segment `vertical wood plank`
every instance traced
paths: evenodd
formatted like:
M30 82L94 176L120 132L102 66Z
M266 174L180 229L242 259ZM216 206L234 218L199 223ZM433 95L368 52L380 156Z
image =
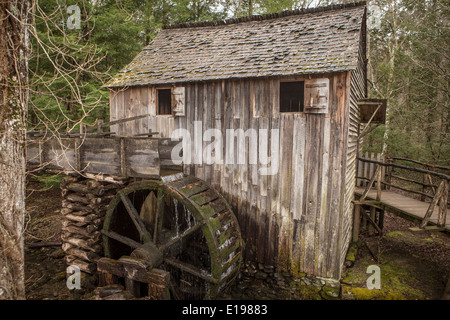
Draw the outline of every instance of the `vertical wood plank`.
M296 115L294 122L293 135L293 156L292 160L293 164L292 174L291 203L291 210L293 215L292 220L293 218L294 227L292 239L292 261L296 263L298 268L300 265L300 256L303 249L301 241L302 236L300 223L303 217L303 199L304 179L305 157L305 139L306 119L300 115Z
M198 123L197 126L194 126L193 136L194 146L194 152L195 176L199 178L199 179L203 179L204 173L202 162L203 164L203 140L202 138L203 130ZM203 122L203 115L204 91L205 83L198 83L197 86L198 86L196 100L196 104L194 121L198 121Z
M348 165L351 161L348 158L349 134L349 120L350 116L349 107L350 102L349 100L350 92L351 72L340 73L340 80L337 84L337 96L340 100L343 114L343 120L341 124L342 131L341 135L342 145L342 165L340 181L343 191L340 196L341 206L339 225L340 234L339 237L339 249L337 253L335 266L328 271L333 278L339 278L343 264L344 264L346 252L350 244L351 236L352 210L351 211L352 205L351 201L354 197L354 180L349 184L346 183L347 179L347 170L349 176L354 176L354 170L348 170Z
M130 87L124 91L124 111L123 118L125 118L132 117L133 99L133 97L134 89ZM123 134L126 135L134 134L133 126L129 122L125 122L123 125Z
M304 239L305 243L304 266L304 272L314 274L315 270L316 253L317 217L321 204L321 200L320 196L321 188L322 152L321 154L323 139L323 115L317 115L309 114L307 117L306 139L307 143L306 150L306 164L308 173L305 179L304 201L305 205L305 228Z
M225 95L224 93L225 105L224 104L225 111L224 116L223 131L226 135L227 130L232 128L233 111L232 100L233 90L234 84L231 80L224 83L224 87ZM230 200L231 187L230 184L230 176L232 165L228 164L226 160L224 167L222 178L222 188L225 192L227 201ZM229 149L230 151L230 140L227 136L224 145L224 159L227 160L228 154ZM241 225L242 215L238 214L238 218Z
M279 106L279 98L280 100L279 91L279 79L275 79L271 81L271 92L273 92L272 101L272 116L275 120L276 119L280 117Z
M273 260L277 261L278 257L279 239L279 231L280 209L280 201L279 172L280 168L278 168L278 173L272 176L271 175L270 194L270 221L269 243L268 254ZM283 155L279 152L281 144L283 132L282 132L279 118L272 118L271 121L271 129L278 129L279 131L278 141L273 142L278 146L277 152L279 157L279 166L281 166L282 160ZM271 136L271 141L275 138Z
M191 148L190 152L191 156L191 159L187 160L191 163L186 167L186 173L191 175L195 175L195 164L193 163L194 159L194 146L192 142L194 138L193 133L194 135L193 124L195 119L195 115L197 103L198 87L197 83L190 84L188 89L189 93L189 98L186 102L186 130L190 133L191 143Z
M343 205L341 200L343 191L342 179L343 159L345 155L344 146L345 121L346 115L345 111L346 105L346 81L345 74L340 74L333 77L330 83L330 89L333 93L331 98L332 104L330 118L331 121L330 126L330 170L328 200L330 210L326 220L328 228L328 238L327 240L329 253L326 260L326 276L333 277L339 268L340 252L340 233Z
M154 132L159 132L158 129L156 115L156 88L154 87L150 87L149 90L149 114L151 115L149 118L149 125L150 129Z
M118 94L117 89L110 89L109 93L110 95L110 121L114 121L118 119L117 113L118 111L118 104L117 102L118 98ZM114 125L110 127L110 132L117 132L118 130L118 125Z
M327 238L329 226L326 223L327 216L331 214L328 201L329 196L328 194L329 190L328 186L329 182L330 170L329 164L330 156L330 134L331 127L330 118L324 117L323 124L324 122L322 139L323 143L323 147L319 154L322 158L321 178L320 205L317 218L315 246L316 250L316 261L315 270L316 274L326 274L326 265L325 261L328 254L328 247Z
M144 114L148 114L149 112L149 93L148 95L149 88L144 86L140 88L140 107L139 109L140 111L138 115ZM149 121L148 117L147 117L140 120L140 125L141 129L140 133L147 133L149 130L148 121Z
M293 114L282 114L280 117L282 122L281 124L282 136L280 148L281 158L280 165L280 209L281 209L279 249L279 264L288 269L292 252L292 216L290 211L291 195L290 188L291 190L292 166L292 150L293 128Z

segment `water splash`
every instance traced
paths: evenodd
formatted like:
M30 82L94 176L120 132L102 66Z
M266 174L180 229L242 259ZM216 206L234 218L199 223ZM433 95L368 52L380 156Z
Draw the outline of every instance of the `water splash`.
M184 208L184 215L187 225L187 226L189 230L192 226L191 219L192 215L190 211L185 207Z
M237 238L233 237L228 239L219 247L219 250L221 250L226 247L228 246L236 240L236 239Z
M178 173L169 175L161 177L162 182L166 183L175 181L183 178L184 176L185 175L181 172Z
M174 198L172 198L175 210L175 221L176 237L179 237L179 218L178 205L178 201Z

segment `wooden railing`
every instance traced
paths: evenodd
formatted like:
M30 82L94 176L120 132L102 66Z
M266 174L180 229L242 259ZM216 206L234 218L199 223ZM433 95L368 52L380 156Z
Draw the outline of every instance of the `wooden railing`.
M450 168L442 166L429 164L414 160L393 157L384 159L378 154L370 154L366 153L364 158L361 153L358 159L356 182L356 187L366 187L361 197L355 201L355 232L359 232L359 220L361 212L361 205L370 206L371 210L370 214L362 217L369 222L374 229L381 233L380 225L375 222L375 211L380 208L382 194L382 190L396 189L404 195L424 201L430 201L430 204L420 225L421 229L426 226L436 206L439 205L439 210L437 222L438 227L445 227L449 195L449 190L450 172ZM371 188L377 188L376 200L368 201L366 198ZM403 163L413 164L421 167L415 167L406 165Z
M441 179L446 179L450 174L450 167L429 164L414 160L404 158L392 157L383 157L379 154L371 153L359 154L358 162L356 186L361 187L366 187L375 170L378 163L382 163L381 173L382 177L382 189L387 190L394 189L403 191L407 195L418 199L422 201L429 201L434 198ZM406 165L404 163L411 163L416 165L415 167ZM377 182L373 183L376 187Z

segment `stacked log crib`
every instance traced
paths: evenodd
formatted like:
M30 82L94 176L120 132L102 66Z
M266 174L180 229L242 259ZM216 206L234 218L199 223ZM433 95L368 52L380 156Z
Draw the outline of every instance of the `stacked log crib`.
M61 214L63 215L61 241L62 239L62 249L66 254L65 261L68 266L78 266L81 272L90 275L96 274L97 266L96 261L103 256L103 248L101 234L104 218L108 204L122 186L120 182L116 183L96 181L96 180L79 177L72 177L68 176L63 179L61 183L62 195L62 205Z

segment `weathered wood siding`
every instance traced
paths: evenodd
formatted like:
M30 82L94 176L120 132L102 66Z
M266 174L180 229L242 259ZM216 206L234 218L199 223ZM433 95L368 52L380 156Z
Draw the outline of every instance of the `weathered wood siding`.
M341 252L341 265L343 264L348 248L350 242L353 224L353 207L354 193L356 182L357 160L356 158L360 150L358 140L359 135L360 113L358 102L367 97L367 79L366 56L366 39L365 22L360 35L360 44L358 52L359 56L358 63L356 70L350 72L349 78L350 82L348 87L349 105L349 118L347 152L346 164L345 181L346 190L345 194L344 205L343 228Z
M223 158L225 158L228 142L225 138L226 129L279 129L276 153L280 156L278 174L266 176L259 174L258 170L264 167L260 164L233 164L192 164L183 166L185 173L193 175L206 181L224 195L236 212L246 243L246 259L325 277L339 279L344 250L349 239L342 234L348 232L349 205L345 201L346 187L353 184L345 174L349 157L347 150L349 126L348 89L350 81L350 72L320 75L330 79L330 93L329 112L325 114L279 113L279 79L235 80L187 83L185 117L156 116L154 98L156 88L131 87L124 91L111 92L111 120L143 114L147 112L153 115L141 123L128 127L118 127L117 132L130 134L143 132L147 128L160 132L162 137L169 137L172 129L187 128L194 138L194 121L202 121L201 135L209 128L217 128L224 134ZM234 155L245 152L259 152L247 139L244 151L234 143ZM141 102L144 96L148 102L147 107ZM203 150L211 142L202 142ZM269 132L269 142L274 138Z
M164 138L168 138L174 129L174 117L170 115L157 115L156 104L156 87L145 87L137 86L110 90L110 119L111 121L143 115L150 114L150 117L111 126L111 131L119 135L132 135L138 133L146 133L152 130L152 132L159 132L159 137Z

